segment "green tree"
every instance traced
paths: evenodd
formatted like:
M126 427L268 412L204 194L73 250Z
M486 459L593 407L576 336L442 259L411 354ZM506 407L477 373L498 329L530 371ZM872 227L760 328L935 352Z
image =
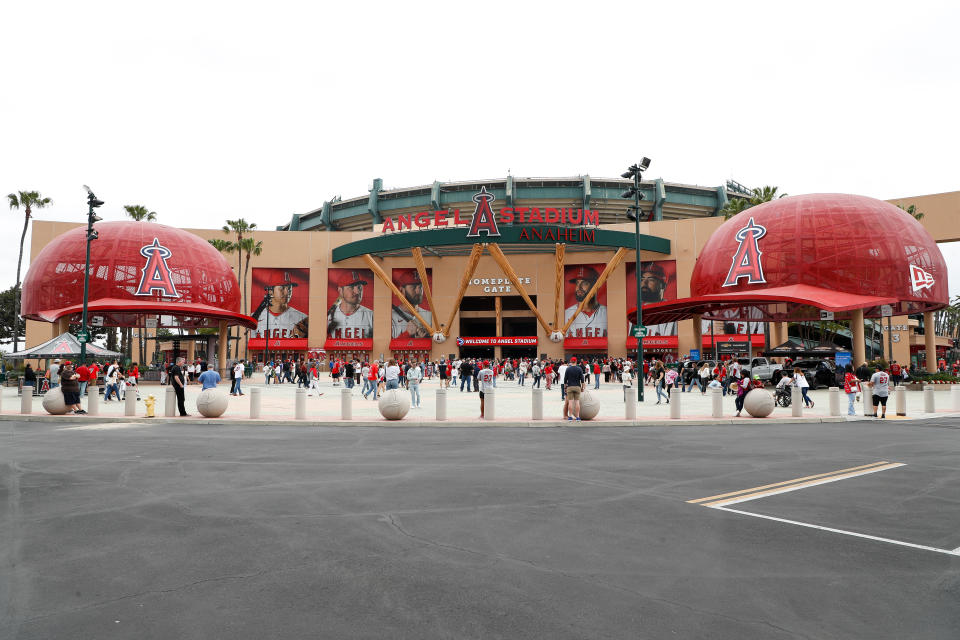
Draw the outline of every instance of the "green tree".
M12 342L16 333L14 320L15 316L15 300L20 290L16 286L12 286L6 290L0 292L0 344L8 344Z
M19 293L21 284L20 280L25 236L33 210L44 208L52 204L51 199L43 197L36 191L21 191L8 194L9 209L24 210L24 223L20 241L19 253L15 288L18 294L14 298L14 323L13 350L17 351L20 332L20 297Z
M918 211L915 205L911 204L907 206L903 206L902 204L897 204L896 206L910 215L919 222L923 218L925 214L922 212Z
M738 214L747 209L760 204L784 197L789 194L783 193L779 193L779 188L774 186L767 185L759 188L752 188L750 197L736 197L728 202L721 211L725 220L730 218Z
M144 205L125 205L124 210L129 217L137 221L155 222L157 218L157 213L153 211L149 211Z

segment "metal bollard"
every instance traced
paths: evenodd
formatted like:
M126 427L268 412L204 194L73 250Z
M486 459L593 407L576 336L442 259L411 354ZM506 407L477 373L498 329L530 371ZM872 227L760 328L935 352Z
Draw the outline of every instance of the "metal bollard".
M262 407L262 389L258 387L252 387L250 393L250 419L260 419Z
M837 387L830 387L828 390L828 394L829 416L837 416L841 415L840 410L840 389Z
M128 389L125 393L124 400L124 416L129 417L136 416L136 391L128 387Z
M352 420L352 398L353 396L351 388L341 389L341 420L348 421Z
M721 418L723 415L723 398L721 389L715 388L710 389L712 408L712 412L711 414L713 418Z
M907 416L906 403L907 394L905 386L899 385L894 388L895 402L895 407L896 415L901 416Z
M802 395L799 387L795 386L792 386L791 391L791 415L794 417L802 417L803 411L803 404Z
M176 399L174 389L172 384L167 384L164 399L164 417L174 417L176 414Z
M543 420L543 390L539 388L534 388L532 395L532 420Z
M923 389L924 413L935 413L935 406L934 387L931 385L926 385Z
M88 415L93 416L98 416L100 407L99 388L98 386L89 386L88 384L87 393L88 402L87 411Z
M681 391L677 388L671 388L670 393L670 412L669 410L670 419L680 419L681 415Z
M862 384L863 415L873 417L874 415L874 408L872 404L872 387L868 387Z
M23 387L23 392L21 396L21 403L20 414L32 414L32 400L33 398L30 387Z
M951 388L952 401L953 407L953 411L960 412L960 385L952 385Z
M439 388L436 393L435 399L436 405L436 421L446 421L447 417L447 390L444 388Z
M295 420L306 420L306 390L301 388L296 389L295 402Z
M485 404L485 412L484 410L485 420L495 420L495 394L492 389L489 391L485 392L484 396Z

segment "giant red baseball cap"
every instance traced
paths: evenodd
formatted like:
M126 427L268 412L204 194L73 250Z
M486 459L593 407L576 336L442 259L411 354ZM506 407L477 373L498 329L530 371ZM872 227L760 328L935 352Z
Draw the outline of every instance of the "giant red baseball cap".
M363 278L361 270L343 270L336 278L336 286L339 287L350 286L358 284L363 285L368 285L368 282Z

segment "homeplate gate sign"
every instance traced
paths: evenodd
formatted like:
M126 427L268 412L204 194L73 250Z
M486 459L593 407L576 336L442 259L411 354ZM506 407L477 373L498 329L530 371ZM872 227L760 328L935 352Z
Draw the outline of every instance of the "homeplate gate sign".
M621 263L636 250L671 254L670 241L666 238L599 228L599 211L580 208L546 208L511 206L494 209L495 195L483 187L472 197L475 207L471 218L461 218L460 210L430 211L401 215L383 220L380 235L340 246L332 250L332 261L336 263L354 258L361 258L415 319L431 330L433 342L442 343L448 338L461 302L482 255L486 251L496 262L513 288L523 299L550 340L557 343L562 342L570 326ZM561 296L556 297L551 323L533 302L524 285L525 278L518 276L502 249L501 245L517 245L542 246L542 253L554 253L557 292L562 290L566 244L589 245L601 251L611 249L616 251L573 315L564 321ZM433 299L421 249L428 246L431 253L441 259L446 255L462 255L464 246L471 248L467 263L460 282L460 286L446 323L440 323L442 310L436 309L428 323L399 290L374 256L412 256L423 286L426 299ZM536 337L527 338L536 344Z

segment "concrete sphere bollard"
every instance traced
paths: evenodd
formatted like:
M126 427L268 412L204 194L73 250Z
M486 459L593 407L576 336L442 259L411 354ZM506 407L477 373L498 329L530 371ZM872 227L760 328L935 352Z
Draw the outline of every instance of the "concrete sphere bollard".
M581 420L591 420L597 417L600 411L601 404L599 398L589 391L582 391L580 399L580 416Z
M197 411L205 417L212 418L220 417L226 411L228 404L228 398L226 394L215 389L205 389L199 394L196 400Z
M410 397L408 393L403 393L398 389L391 389L384 392L378 402L378 409L382 416L388 420L399 420L404 418L410 410Z
M765 389L753 389L744 397L744 408L750 416L757 418L764 418L770 416L774 410L775 406L774 395Z
M64 415L68 411L65 403L62 391L59 386L48 391L44 396L42 403L43 408L51 415Z

